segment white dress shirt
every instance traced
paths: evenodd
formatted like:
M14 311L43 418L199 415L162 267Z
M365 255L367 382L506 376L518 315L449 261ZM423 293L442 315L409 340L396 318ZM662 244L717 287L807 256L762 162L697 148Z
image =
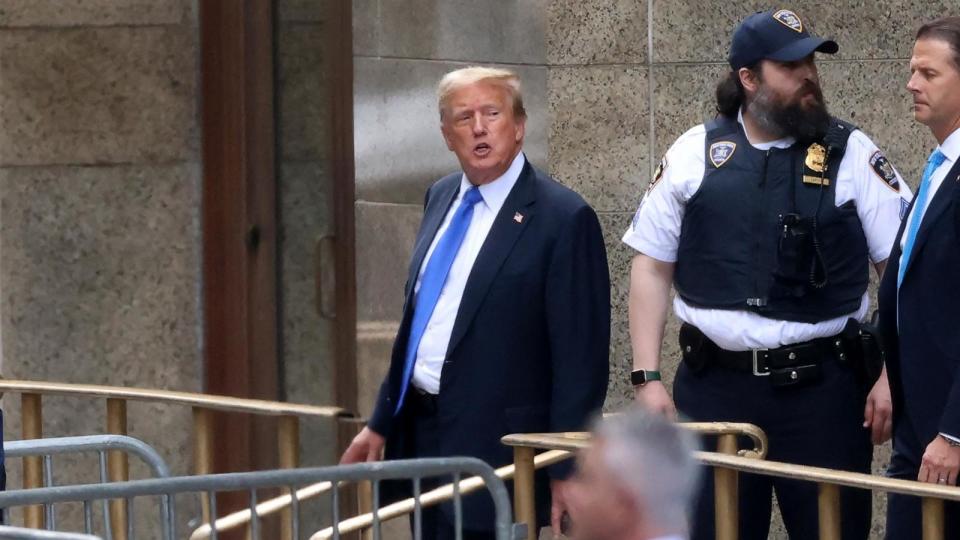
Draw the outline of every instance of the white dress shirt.
M415 386L431 394L439 393L441 373L453 328L469 275L496 217L517 180L525 164L525 156L520 151L503 175L489 183L478 187L483 200L475 205L471 222L451 267L436 305L419 344L412 379ZM464 194L472 185L464 174L461 179L460 189L435 236L418 272L415 293L419 291L423 272L439 240L446 231L453 216L460 205Z
M687 201L699 190L705 171L705 125L698 125L681 136L666 153L662 178L645 193L631 227L623 235L623 242L640 252L662 262L676 262L682 222ZM898 185L895 189L878 175L871 165L880 151L863 132L856 130L849 137L846 150L838 170L835 189L836 207L854 200L867 242L870 258L874 262L884 261L888 257L900 224L900 215L912 197L910 189L897 173ZM692 306L676 295L672 304L679 319L697 327L708 337L724 349L734 351L778 347L839 334L850 317L863 321L869 311L869 295L864 292L859 309L853 313L818 323L805 323L770 319L749 311L712 309ZM751 143L756 149L787 148L796 142L791 137L764 143ZM738 115L738 121L743 124L742 115Z

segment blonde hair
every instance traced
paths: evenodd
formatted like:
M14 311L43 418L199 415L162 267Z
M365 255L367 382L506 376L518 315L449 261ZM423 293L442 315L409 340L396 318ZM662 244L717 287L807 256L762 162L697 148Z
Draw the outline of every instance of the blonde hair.
M476 66L472 66L447 73L440 81L438 87L438 108L442 120L449 97L452 93L464 87L482 82L491 84L506 90L512 102L514 116L518 118L526 118L526 113L523 104L520 79L514 72L504 69Z

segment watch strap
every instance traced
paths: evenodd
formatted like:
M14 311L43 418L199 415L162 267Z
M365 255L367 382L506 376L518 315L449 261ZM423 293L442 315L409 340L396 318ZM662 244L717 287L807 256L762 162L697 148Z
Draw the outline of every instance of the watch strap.
M661 376L660 371L654 370L649 370L639 369L631 371L631 382L634 386L643 385L651 381L656 381L661 380Z

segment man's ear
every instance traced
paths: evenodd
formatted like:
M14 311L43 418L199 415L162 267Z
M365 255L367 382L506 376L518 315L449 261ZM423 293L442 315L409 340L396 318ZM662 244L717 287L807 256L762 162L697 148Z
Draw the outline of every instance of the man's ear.
M752 93L755 93L759 88L760 82L760 78L758 73L745 67L738 70L737 74L742 85L745 91Z
M442 118L441 121L441 132L446 144L448 150L453 151L454 149L452 142L452 134L449 132L447 124Z
M525 135L525 126L526 118L525 116L516 120L515 137L515 142L522 143Z

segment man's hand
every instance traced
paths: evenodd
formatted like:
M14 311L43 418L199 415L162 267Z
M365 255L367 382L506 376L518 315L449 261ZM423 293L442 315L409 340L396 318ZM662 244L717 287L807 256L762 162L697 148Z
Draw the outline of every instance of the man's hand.
M362 431L354 437L350 445L343 454L340 460L340 465L371 461L378 461L382 459L383 449L385 442L385 438L367 427L364 427Z
M960 447L951 446L942 436L937 435L927 447L922 458L918 477L918 481L951 486L956 485L958 469L960 471Z
M573 482L572 480L562 480L550 479L551 497L551 527L553 534L553 538L559 538L562 530L562 519L564 514L567 513L568 507L566 496L566 490L568 490Z
M671 420L676 420L676 410L673 402L661 381L651 381L643 385L634 386L635 400L649 410L662 415Z
M875 384L866 398L863 427L871 429L871 440L874 445L879 445L890 439L892 431L892 401L888 378L885 367Z

